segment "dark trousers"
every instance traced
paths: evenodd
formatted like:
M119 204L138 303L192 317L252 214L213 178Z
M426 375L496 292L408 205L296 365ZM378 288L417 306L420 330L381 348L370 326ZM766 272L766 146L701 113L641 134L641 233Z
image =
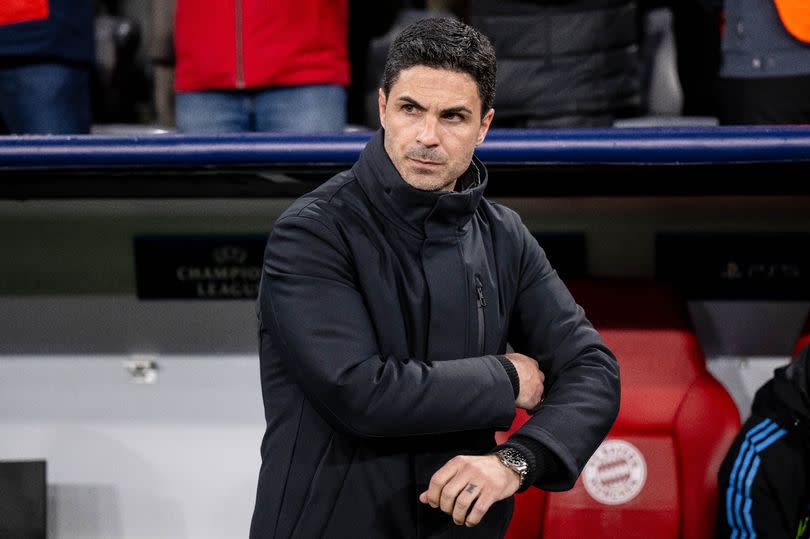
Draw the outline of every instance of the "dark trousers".
M729 78L720 80L720 90L719 117L720 123L725 125L750 124L810 124L810 74L801 76L773 77L752 79L746 78Z
M90 74L87 68L78 66L56 63L34 63L0 67L0 134L78 134L89 133L91 124L90 93Z

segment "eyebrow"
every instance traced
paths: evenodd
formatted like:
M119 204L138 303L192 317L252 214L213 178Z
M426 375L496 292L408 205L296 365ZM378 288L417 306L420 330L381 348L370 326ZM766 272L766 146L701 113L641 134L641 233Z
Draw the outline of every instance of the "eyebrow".
M463 112L472 115L472 111L465 106L460 106L456 107L440 110L441 114L455 113L459 113ZM426 110L426 107L417 102L416 100L406 95L407 96L400 96L397 101L404 102L410 104L420 110Z

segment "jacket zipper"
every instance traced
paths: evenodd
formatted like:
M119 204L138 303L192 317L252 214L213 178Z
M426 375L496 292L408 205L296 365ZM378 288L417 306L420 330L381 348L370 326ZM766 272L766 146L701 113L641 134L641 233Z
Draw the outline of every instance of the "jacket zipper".
M475 285L477 296L478 336L478 355L480 356L484 354L485 324L485 314L484 309L486 306L486 301L484 296L482 283L478 275L475 275Z
M243 89L245 85L244 80L243 52L242 19L242 0L236 0L236 89Z

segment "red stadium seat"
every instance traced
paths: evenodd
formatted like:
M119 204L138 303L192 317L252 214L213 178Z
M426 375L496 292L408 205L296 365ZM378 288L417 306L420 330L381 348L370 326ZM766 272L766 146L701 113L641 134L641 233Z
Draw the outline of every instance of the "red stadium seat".
M607 279L570 283L572 293L618 358L621 372L622 398L619 416L607 438L594 455L571 491L557 493L531 489L517 496L514 516L507 535L507 539L619 537L623 539L640 538L671 538L704 539L713 535L717 494L716 475L721 462L740 426L739 414L734 402L720 383L707 371L703 354L689 320L686 304L667 288L647 281ZM526 419L521 413L512 426L511 433Z
M810 315L808 315L803 328L795 344L791 357L795 358L795 357L805 346L810 345Z

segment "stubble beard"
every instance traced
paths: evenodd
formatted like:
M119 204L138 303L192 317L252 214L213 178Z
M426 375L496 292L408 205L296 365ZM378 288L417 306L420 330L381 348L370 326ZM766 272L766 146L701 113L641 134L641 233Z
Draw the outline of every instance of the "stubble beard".
M456 180L455 178L440 177L434 177L430 175L412 172L405 174L401 174L405 182L416 189L427 192L437 192L446 190L450 185L454 184Z

